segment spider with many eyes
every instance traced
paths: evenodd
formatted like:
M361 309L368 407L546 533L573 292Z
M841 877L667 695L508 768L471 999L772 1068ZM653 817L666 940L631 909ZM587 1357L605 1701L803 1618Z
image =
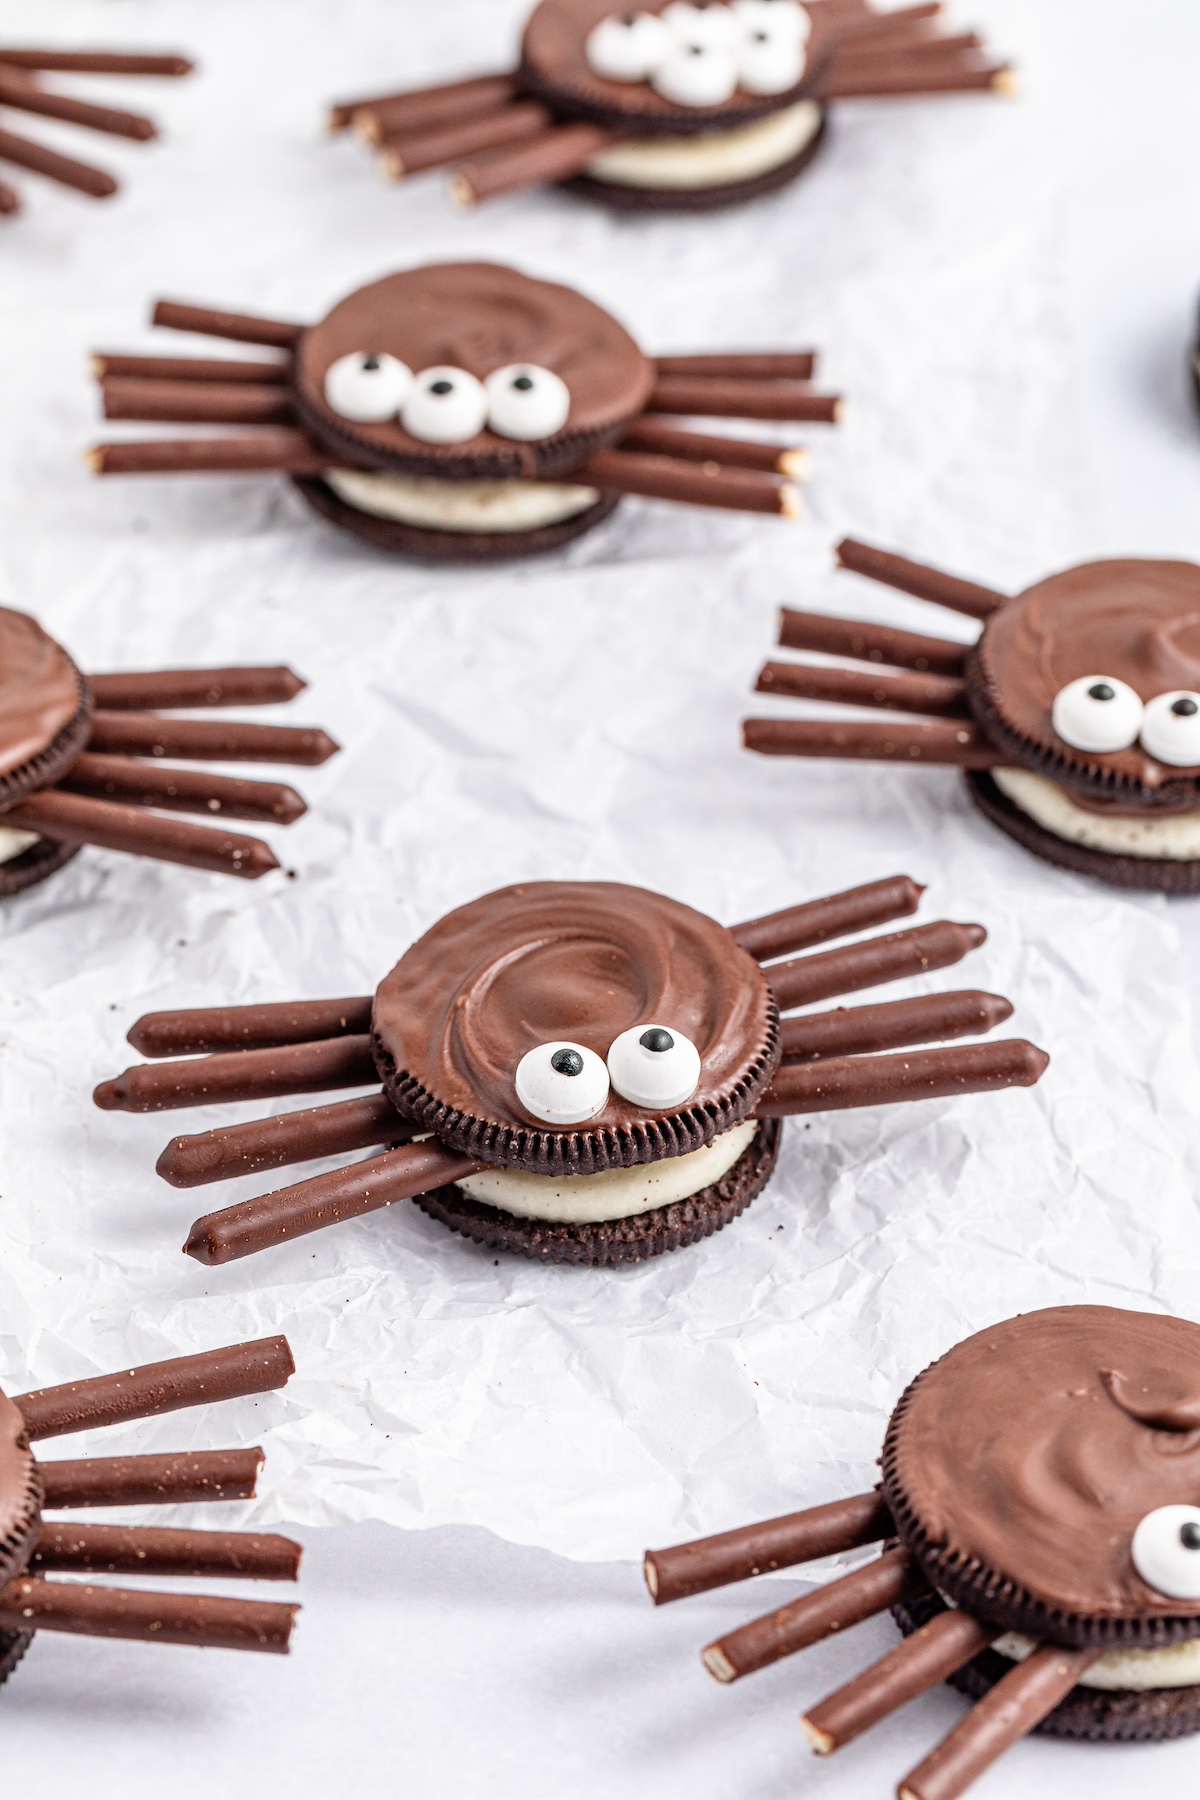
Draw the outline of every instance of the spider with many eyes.
M899 1785L900 1800L956 1800L995 1759L1030 1731L1094 1741L1155 1740L1200 1731L1200 1327L1189 1321L1095 1306L1068 1306L1032 1313L992 1326L957 1346L912 1382L892 1413L883 1444L880 1487L871 1492L646 1556L646 1582L657 1605L872 1544L885 1545L878 1558L708 1645L702 1661L714 1678L729 1683L890 1609L906 1641L806 1713L801 1726L812 1750L828 1756L944 1680L976 1702L969 1713Z
M932 2L879 13L860 0L651 0L635 11L612 10L611 0L539 0L525 27L518 66L510 72L338 104L329 113L331 130L350 128L379 151L382 170L393 180L447 165L455 167L452 196L464 205L521 187L556 181L585 196L624 209L697 211L730 206L781 187L804 171L824 139L829 102L856 97L1009 89L1011 72L980 55L981 41L975 33L942 34L935 25L942 7Z

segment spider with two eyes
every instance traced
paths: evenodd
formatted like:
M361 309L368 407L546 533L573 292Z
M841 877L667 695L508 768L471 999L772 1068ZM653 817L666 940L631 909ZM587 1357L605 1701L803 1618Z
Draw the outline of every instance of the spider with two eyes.
M613 10L611 0L540 0L525 25L518 68L508 72L338 104L330 110L331 130L352 129L380 152L382 171L393 180L447 165L456 168L451 193L463 205L529 185L558 181L587 197L622 209L700 211L737 204L786 185L806 168L824 139L827 103L843 98L1009 89L1011 72L982 58L976 33L939 33L940 4L926 3L878 13L863 0L651 0L635 10Z
M495 560L554 549L587 532L610 514L624 492L713 507L795 517L807 456L799 447L704 435L658 419L657 414L834 423L840 402L812 390L813 352L764 352L648 358L616 320L578 292L494 264L454 262L396 273L348 296L313 328L160 301L153 316L157 324L275 348L286 354L272 363L107 355L96 358L107 419L259 426L236 437L106 444L89 453L96 473L286 472L321 516L386 550L432 560Z
M812 1750L828 1756L940 1682L948 1681L976 1702L970 1712L898 1786L899 1800L955 1800L1006 1750L1029 1732L1094 1741L1152 1741L1200 1731L1200 1327L1190 1321L1096 1306L1067 1306L1032 1313L993 1326L962 1342L912 1382L892 1413L883 1444L880 1486L872 1492L646 1556L646 1582L657 1605L872 1544L885 1545L878 1558L707 1646L701 1659L714 1678L728 1683L890 1609L906 1640L807 1713L801 1726Z
M984 622L973 647L866 622L791 611L782 613L780 644L864 667L771 662L759 673L758 692L926 716L918 721L749 719L743 729L746 747L762 754L962 767L973 803L991 822L1045 861L1117 885L1183 894L1200 891L1200 567L1189 563L1128 559L1091 562L1051 576L1013 597L847 539L836 551L842 567Z
M899 876L727 929L689 906L637 887L605 882L539 882L498 890L447 914L407 951L372 997L149 1014L134 1024L128 1039L152 1061L100 1085L94 1099L104 1109L151 1111L383 1083L373 1095L174 1139L159 1159L159 1174L186 1188L379 1145L397 1146L365 1160L234 1205L195 1222L185 1249L202 1263L223 1263L411 1198L430 1216L483 1245L547 1262L614 1264L637 1261L708 1237L742 1212L771 1179L784 1116L1035 1084L1049 1059L1025 1040L963 1044L948 1040L982 1036L1012 1013L1008 1000L979 992L946 993L783 1018L819 1001L954 964L986 938L982 927L938 922L798 957L795 953L913 913L923 890Z

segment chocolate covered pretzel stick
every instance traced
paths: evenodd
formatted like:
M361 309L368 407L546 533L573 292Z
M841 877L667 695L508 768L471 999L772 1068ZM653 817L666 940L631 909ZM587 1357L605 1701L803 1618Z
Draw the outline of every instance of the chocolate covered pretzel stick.
M810 1747L820 1755L831 1754L912 1700L947 1679L992 1643L996 1631L970 1615L954 1609L941 1613L852 1680L809 1710L800 1723Z
M5 825L30 831L52 842L84 844L247 879L257 879L280 867L270 847L260 840L142 811L137 807L118 804L56 789L40 791L2 814Z
M202 382L273 383L286 379L288 364L286 360L270 361L168 357L111 353L94 353L90 360L93 375L100 379L107 377L144 377L157 380Z
M281 1535L133 1526L115 1526L45 1521L28 1568L33 1575L58 1572L242 1578L264 1580L295 1581L300 1565L301 1547Z
M351 127L368 142L380 143L385 136L425 130L500 107L517 96L517 85L514 75L485 76L398 93L339 103L331 107L328 119L330 129L336 131Z
M103 133L143 141L155 138L158 131L153 121L145 116L113 108L96 105L50 92L42 88L28 75L17 73L0 58L0 105L35 115L55 118Z
M148 1417L203 1404L266 1392L284 1386L296 1369L286 1337L276 1336L146 1365L125 1371L33 1391L14 1399L33 1441Z
M769 662L762 668L756 682L756 691L820 701L959 718L969 716L965 680L937 675L897 674L893 675L804 664Z
M787 379L807 382L813 378L817 363L817 353L813 351L790 352L708 353L660 356L654 360L659 377L669 376L763 380Z
M660 1605L754 1577L760 1574L835 1555L882 1540L894 1531L892 1516L876 1491L815 1507L678 1546L644 1554L644 1575L652 1600Z
M749 469L727 468L714 464L697 464L666 456L632 453L622 450L601 450L591 456L577 477L606 491L634 494L701 506L778 515L787 518L797 518L801 507L799 491L793 484Z
M102 475L183 473L204 474L280 473L302 475L322 475L330 465L329 455L316 449L300 431L283 428L260 430L242 437L124 442L95 445L84 456L91 473Z
M159 300L153 308L151 324L189 332L291 350L305 330L300 324L229 312L168 300Z
M782 1053L784 1061L806 1061L879 1052L914 1045L929 1044L965 1036L983 1035L1013 1015L1012 1003L1002 997L973 990L909 998L901 1001L849 1008L841 1007L829 1012L785 1019L781 1026Z
M221 1501L252 1498L265 1457L261 1447L246 1449L38 1462L43 1488L43 1507L49 1509Z
M852 539L845 539L836 547L836 556L842 567L917 597L978 619L986 619L1008 600L1004 594Z
M807 480L810 467L810 454L805 447L764 443L699 434L649 418L641 418L625 431L619 447L730 468L745 468L780 474L794 481Z
M132 758L83 753L57 782L57 789L143 807L285 825L293 823L308 810L302 798L291 786L219 776L203 771L169 768Z
M287 666L199 669L186 669L89 674L87 682L96 706L104 711L139 711L162 708L212 708L237 705L263 705L291 701L308 685Z
M156 1163L156 1173L173 1186L185 1188L362 1149L398 1145L416 1137L420 1127L402 1118L382 1093L187 1136L177 1136L167 1145Z
M981 925L940 921L919 927L770 966L765 972L781 1011L848 994L862 989L952 966L986 941L987 933Z
M26 47L18 48L0 46L0 64L36 71L65 73L100 74L177 78L192 73L194 63L185 56L97 51L67 51Z
M1023 1040L1007 1040L997 1043L916 1050L904 1054L852 1056L808 1063L794 1062L783 1063L756 1108L758 1118L788 1117L803 1113L840 1110L994 1091L1012 1086L1034 1086L1050 1062L1045 1053Z
M451 196L459 205L468 206L495 195L524 187L566 179L581 172L592 158L615 141L615 134L601 127L583 122L555 127L532 139L497 151L484 152L462 164L451 184Z
M826 100L912 95L917 97L937 93L991 91L1007 95L1016 91L1014 74L1010 67L991 65L981 67L946 65L937 57L903 59L894 70L883 66L868 68L850 66L845 71L837 70L822 83L822 98Z
M534 100L507 104L480 116L442 124L437 127L394 137L390 134L383 139L379 166L387 178L398 181L414 174L448 164L475 153L494 150L544 134L554 123L549 108Z
M104 171L66 156L5 130L0 130L0 161L9 162L41 174L66 186L95 198L107 198L117 191L117 182Z
M137 1641L286 1653L298 1608L292 1605L205 1596L177 1596L20 1577L0 1590L0 1629L21 1632L46 1630Z
M368 1035L334 1037L313 1042L211 1055L194 1060L137 1065L95 1088L93 1100L101 1109L146 1112L234 1101L270 1098L369 1084L379 1081Z
M302 766L319 766L338 750L338 745L321 729L287 727L235 721L185 720L125 711L113 713L97 710L93 715L89 750L139 756L154 756L220 760L277 762Z
M812 721L749 719L743 725L744 747L759 754L843 760L855 759L985 770L1003 766L1005 758L973 721L941 720L877 723L873 721Z
M168 1011L147 1014L137 1020L127 1035L128 1042L143 1055L156 1058L312 1043L319 1039L359 1035L370 1031L373 995L346 998Z
M645 409L652 413L732 417L762 420L835 423L841 417L842 402L839 396L817 394L803 384L781 380L742 379L704 375L660 374Z
M779 646L802 651L812 651L951 677L960 677L965 666L966 648L949 640L929 637L869 622L785 609L780 613Z
M289 423L295 417L289 390L283 384L150 379L138 377L106 376L100 384L105 419L150 422L268 425Z
M878 1559L740 1628L706 1647L701 1658L708 1672L726 1684L776 1662L927 1590L927 1583L907 1551L899 1548L884 1552Z
M798 905L730 928L736 942L759 961L794 953L833 938L852 934L915 912L925 889L907 876L898 876L860 886L842 893Z

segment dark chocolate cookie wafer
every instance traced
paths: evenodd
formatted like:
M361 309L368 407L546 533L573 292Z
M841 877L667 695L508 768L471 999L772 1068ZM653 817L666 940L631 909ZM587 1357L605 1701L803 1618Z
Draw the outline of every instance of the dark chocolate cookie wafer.
M620 212L711 212L747 203L775 192L788 185L806 170L823 146L828 135L828 116L823 112L819 127L809 143L797 154L776 168L749 179L706 187L686 189L655 189L607 181L595 176L578 174L559 185Z
M567 1224L521 1217L472 1200L453 1184L414 1199L425 1213L486 1248L516 1253L535 1261L586 1266L611 1266L636 1262L698 1242L726 1226L749 1206L770 1179L777 1159L781 1127L780 1120L764 1121L750 1146L721 1180L678 1202L631 1217L588 1224Z
M1056 1738L1095 1742L1155 1742L1195 1734L1200 1728L1200 1686L1152 1689L1102 1689L1079 1684L1034 1728L1035 1734ZM1014 1660L990 1648L949 1676L947 1684L973 1701L981 1699L1014 1670ZM893 1618L906 1638L948 1611L946 1603L933 1591L891 1608Z
M39 884L60 870L78 854L82 846L78 844L57 843L42 839L6 862L0 863L0 900L11 898Z
M458 532L423 528L372 515L343 501L325 481L314 477L293 477L293 483L311 507L329 522L390 553L398 553L413 560L434 563L477 561L489 563L544 554L563 547L597 526L614 511L622 496L605 493L583 511L558 523L524 531L504 532Z
M1030 852L1063 869L1122 887L1184 896L1200 892L1200 860L1182 860L1124 855L1094 849L1065 840L1048 831L1020 809L998 787L990 775L982 771L967 772L966 781L971 799L983 816Z
M409 1198L466 1237L541 1260L594 1264L643 1259L711 1234L746 1205L772 1173L780 1120L793 1114L888 1104L1036 1083L1048 1059L1025 1041L959 1044L950 1040L982 1037L1012 1013L1003 997L967 991L798 1015L822 1000L952 965L984 941L983 928L944 921L805 955L793 954L912 913L922 890L898 876L727 929L684 903L619 882L535 882L503 889L452 911L421 936L371 996L146 1015L130 1031L130 1041L152 1060L99 1085L94 1100L106 1110L142 1111L384 1084L359 1098L173 1139L157 1163L163 1178L183 1188L384 1146L381 1153L196 1219L184 1248L203 1263L224 1263ZM561 1224L563 1210L595 1212L640 1196L623 1188L589 1192L587 1207L564 1208L558 1181L671 1162L671 1202L641 1216L579 1226ZM507 1179L477 1183L473 1197L457 1185L485 1172L521 1177L518 1201ZM730 1133L753 1118L758 1136Z
M27 614L0 607L0 813L36 789L49 785L73 762L90 735L91 702L82 675L64 649Z

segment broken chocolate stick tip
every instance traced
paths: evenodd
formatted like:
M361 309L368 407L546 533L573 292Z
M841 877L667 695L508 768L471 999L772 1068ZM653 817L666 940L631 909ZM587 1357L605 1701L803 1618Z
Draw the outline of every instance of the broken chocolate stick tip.
M1007 98L1018 98L1021 93L1021 85L1016 71L1007 65L994 71L990 84L993 91Z
M646 1583L656 1604L664 1604L757 1576L880 1541L894 1530L891 1516L876 1490L688 1543L645 1553L644 1566Z
M799 488L790 482L785 482L779 490L779 510L782 517L789 520L797 520L803 514L803 501Z
M789 478L792 482L803 483L811 479L811 454L806 447L792 447L782 451L778 459L777 467L780 473Z
M837 1746L831 1736L812 1724L807 1717L801 1717L799 1722L801 1732L808 1746L815 1754L823 1756L830 1755Z
M701 1664L713 1678L724 1684L732 1683L737 1677L737 1672L726 1656L720 1645L715 1643L706 1647L701 1653Z

